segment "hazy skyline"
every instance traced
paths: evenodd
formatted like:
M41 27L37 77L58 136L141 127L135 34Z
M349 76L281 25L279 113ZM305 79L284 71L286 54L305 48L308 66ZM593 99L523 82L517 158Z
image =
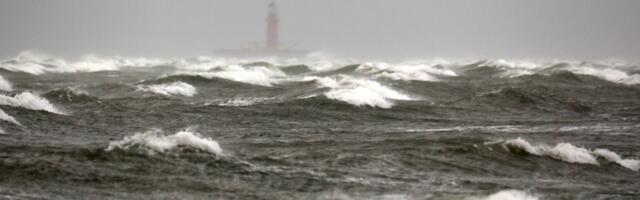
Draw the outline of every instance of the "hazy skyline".
M415 57L430 58L438 57L453 58L573 59L594 60L615 58L633 61L640 61L640 1L632 0L599 1L595 0L547 0L525 1L501 0L402 0L396 1L374 0L326 0L322 1L302 0L278 0L281 29L281 40L284 46L324 51L345 56L365 56L379 58ZM228 0L198 1L144 0L84 1L64 0L48 1L26 0L2 0L0 4L0 26L2 30L0 37L0 54L2 58L12 57L24 50L37 50L59 56L74 57L90 54L109 56L187 57L212 54L213 49L224 48L238 48L263 42L268 0Z

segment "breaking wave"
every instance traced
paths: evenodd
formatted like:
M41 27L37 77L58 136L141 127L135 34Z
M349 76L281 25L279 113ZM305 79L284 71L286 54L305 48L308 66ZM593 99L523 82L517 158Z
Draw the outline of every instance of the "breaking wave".
M541 68L541 65L533 62L525 61L510 61L502 59L496 60L490 60L479 63L477 67L486 67L493 68L499 71L498 76L503 77L518 77L518 76L534 74L538 70Z
M634 171L639 171L640 169L640 160L630 159L623 159L617 154L607 149L597 149L592 152L592 154L602 157L611 162L615 162L619 164L624 167L625 167Z
M286 74L278 68L266 66L253 66L231 65L221 66L210 69L206 71L186 71L182 73L187 74L198 75L209 78L215 77L241 82L257 85L264 86L271 86L277 83L282 79L286 77Z
M323 94L323 95L330 99L342 101L358 106L366 105L368 106L384 108L391 108L394 104L394 100L404 100L406 101L415 100L408 95L381 84L375 81L371 80L349 77L351 76L338 75L340 76L322 77L307 77L303 80L310 81L315 81L321 88L327 88L331 89Z
M519 152L523 151L530 154L538 156L544 156L560 160L571 163L589 164L596 165L601 165L596 158L601 157L611 162L615 162L626 168L636 171L640 170L640 161L633 159L622 159L618 154L606 149L597 149L593 151L582 147L577 147L569 143L560 143L552 147L544 144L537 145L533 145L521 138L507 140L503 143L504 147L508 150Z
M78 61L74 62L70 62L49 56L34 53L34 52L25 51L20 53L18 56L13 59L4 61L0 63L0 68L16 72L22 72L37 75L48 73L71 73L86 72L109 71L119 70L124 67L146 67L164 65L162 64L170 63L170 61L155 59L137 58L133 59L117 58L101 58L94 56L86 56Z
M585 62L579 63L562 63L554 65L546 69L546 71L555 71L555 72L564 70L569 71L576 74L581 74L594 76L612 82L625 84L629 85L640 84L640 74L634 74L630 73L623 67L613 65L609 65L597 64Z
M397 64L397 65L386 63L366 63L359 66L355 71L367 74L372 75L379 78L383 77L395 80L412 81L410 80L423 81L439 81L438 76L457 76L457 73L450 69L447 69L440 65L418 64Z
M126 136L123 140L110 142L106 150L109 151L116 149L128 150L131 149L137 149L142 150L148 154L152 155L158 153L162 153L181 147L186 148L195 149L218 155L222 155L223 151L218 143L210 138L204 137L199 134L188 129L186 130L180 131L172 135L164 135L162 129L153 129L143 133L136 133L130 136Z
M201 75L207 77L215 77L262 86L272 86L293 76L308 74L329 75L341 74L362 75L374 78L383 78L395 80L416 81L441 81L442 77L489 75L491 77L511 78L524 75L539 74L549 74L549 72L568 71L577 74L591 75L608 81L630 85L640 84L640 74L636 73L637 67L629 64L562 61L535 62L523 60L508 60L502 59L484 60L473 62L449 60L434 60L406 62L364 62L356 60L346 61L334 58L324 61L322 57L311 56L307 58L295 59L284 59L266 58L259 62L236 58L218 58L206 57L171 59L130 58L86 56L76 61L71 61L26 51L11 59L0 62L0 68L16 72L23 72L35 75L39 75L47 73L73 73L122 70L129 68L147 68L157 66L169 67L175 69L177 74ZM0 89L7 88L0 81Z
M149 91L157 94L166 95L164 96L178 95L191 97L197 94L197 89L193 86L187 83L179 81L175 81L177 82L152 85L145 85L139 86L139 89L143 91Z
M22 125L16 120L15 119L15 118L9 115L5 112L3 111L5 110L0 109L0 120L2 120L13 123L18 125Z
M20 107L33 110L42 110L58 114L65 115L65 113L61 110L52 104L46 99L30 92L23 92L14 96L9 96L5 94L0 94L0 105L7 105L16 107Z
M536 196L523 191L517 190L503 190L498 192L497 192L486 197L482 198L468 198L468 200L539 200L539 197Z

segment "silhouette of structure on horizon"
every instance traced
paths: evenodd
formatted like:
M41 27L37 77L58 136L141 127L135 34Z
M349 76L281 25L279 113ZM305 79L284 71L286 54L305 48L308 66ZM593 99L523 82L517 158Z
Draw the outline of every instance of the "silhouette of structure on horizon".
M279 20L277 7L276 3L272 1L268 6L268 14L266 20L266 42L264 47L256 48L227 49L219 49L214 51L214 56L233 57L304 57L310 52L306 50L290 49L282 48L279 42Z

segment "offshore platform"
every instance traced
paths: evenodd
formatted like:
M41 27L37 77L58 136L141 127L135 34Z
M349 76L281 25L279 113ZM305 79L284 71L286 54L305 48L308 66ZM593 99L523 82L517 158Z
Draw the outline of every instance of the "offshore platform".
M279 41L279 20L277 7L276 3L272 1L268 6L268 14L266 20L266 40L265 44L257 48L227 49L219 49L214 51L215 56L232 57L253 57L251 58L260 57L275 57L288 58L305 57L309 52L308 50L290 49L281 47Z

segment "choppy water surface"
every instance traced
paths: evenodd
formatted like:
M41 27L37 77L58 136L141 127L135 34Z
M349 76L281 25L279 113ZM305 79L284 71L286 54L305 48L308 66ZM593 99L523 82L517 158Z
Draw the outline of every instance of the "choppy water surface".
M441 60L402 62L366 62L311 58L282 60L272 59L221 59L217 58L163 59L88 58L73 62L25 53L13 59L1 61L0 69L0 198L19 199L421 199L640 199L640 68L630 64L579 62L531 62L496 60L457 62Z

